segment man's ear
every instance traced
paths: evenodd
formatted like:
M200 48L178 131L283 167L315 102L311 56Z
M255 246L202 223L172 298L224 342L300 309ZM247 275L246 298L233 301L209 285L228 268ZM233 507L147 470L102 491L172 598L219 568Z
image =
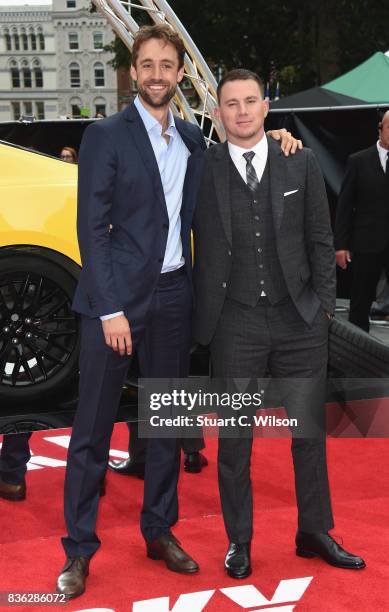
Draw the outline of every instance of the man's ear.
M216 106L214 109L213 113L216 119L220 121L221 120L220 111L220 110L219 106Z
M178 70L177 77L177 83L180 83L184 77L185 67L183 66Z
M267 100L263 100L264 115L265 119L268 114L269 110L269 101Z
M135 67L131 64L130 71L131 78L135 81L137 81L137 72Z

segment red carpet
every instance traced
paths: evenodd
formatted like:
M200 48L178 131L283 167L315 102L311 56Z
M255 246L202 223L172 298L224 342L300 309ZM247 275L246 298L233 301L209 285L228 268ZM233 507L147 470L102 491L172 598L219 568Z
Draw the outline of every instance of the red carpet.
M199 574L187 577L169 572L162 562L147 560L138 525L143 483L138 479L108 474L106 495L101 502L98 527L102 547L92 561L86 594L65 606L17 606L18 610L63 609L77 611L104 609L119 612L221 612L282 610L288 611L383 611L389 609L389 441L376 439L341 439L328 441L328 456L336 527L332 533L346 548L364 557L369 567L359 572L335 569L316 559L306 560L295 556L293 543L296 519L289 441L282 439L256 440L253 458L253 478L255 485L255 539L253 543L253 575L241 582L229 578L222 572L226 543L218 498L216 475L216 440L209 439L206 452L210 465L199 475L182 474L180 485L181 516L174 532L202 567ZM28 496L26 502L14 503L0 500L1 521L0 544L0 591L54 593L57 574L63 565L64 557L59 539L64 533L62 494L66 449L53 443L69 431L53 431L34 434L30 442L34 453L31 469L27 474ZM121 424L116 426L110 448L125 451L127 442L127 428Z

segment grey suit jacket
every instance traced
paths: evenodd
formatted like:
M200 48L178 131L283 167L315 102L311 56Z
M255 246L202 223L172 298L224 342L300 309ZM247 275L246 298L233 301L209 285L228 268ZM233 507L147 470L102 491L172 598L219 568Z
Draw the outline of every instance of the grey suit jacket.
M334 313L336 290L335 255L326 192L322 175L312 151L306 148L286 158L277 143L269 138L269 160L271 199L278 255L290 296L302 318L311 325L320 306L328 313ZM212 340L222 309L227 292L234 246L232 242L230 194L230 159L227 142L213 146L205 153L203 171L193 225L194 237L194 275L195 303L193 336L200 344L207 344Z

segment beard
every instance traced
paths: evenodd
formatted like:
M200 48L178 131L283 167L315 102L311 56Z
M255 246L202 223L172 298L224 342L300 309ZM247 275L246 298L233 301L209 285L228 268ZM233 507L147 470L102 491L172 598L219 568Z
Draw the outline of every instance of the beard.
M138 85L138 92L141 98L150 106L154 108L161 108L169 104L170 101L174 96L176 92L176 87L171 87L167 89L166 93L161 94L161 93L156 92L153 94L149 93L146 88L152 85L161 85L169 87L170 83L166 81L153 81L152 80L145 82L143 86Z

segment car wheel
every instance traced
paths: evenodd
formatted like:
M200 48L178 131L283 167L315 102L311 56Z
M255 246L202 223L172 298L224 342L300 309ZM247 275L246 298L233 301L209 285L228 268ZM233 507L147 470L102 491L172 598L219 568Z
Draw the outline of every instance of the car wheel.
M80 337L78 316L70 308L77 281L65 270L52 262L37 256L14 255L0 259L0 404L6 408L7 404L12 403L38 400L49 395L59 392L77 376Z

